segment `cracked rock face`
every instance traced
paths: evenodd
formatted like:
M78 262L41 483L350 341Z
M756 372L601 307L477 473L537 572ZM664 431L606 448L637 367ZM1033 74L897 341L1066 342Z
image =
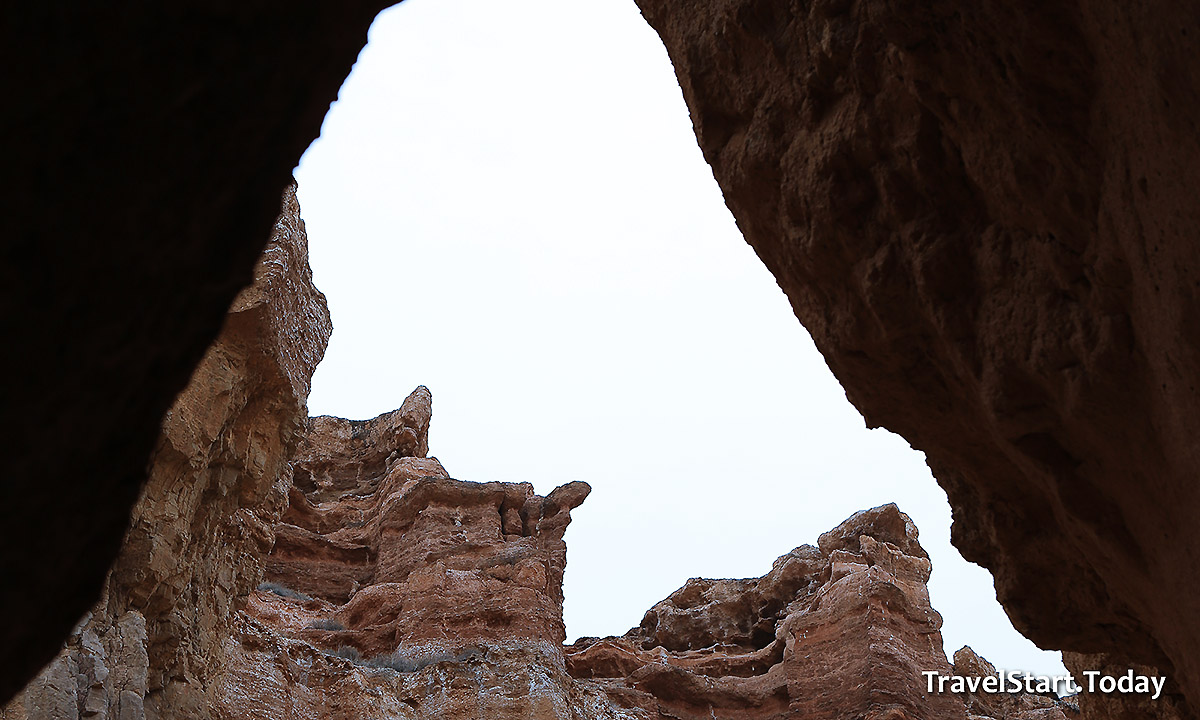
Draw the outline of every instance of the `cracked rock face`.
M79 617L95 603L119 550L166 413L217 337L233 299L250 284L298 159L320 130L321 122L364 43L373 17L391 2L259 2L217 3L183 0L160 5L130 4L66 8L35 4L12 7L0 32L4 63L23 70L6 74L3 92L14 108L1 119L4 142L0 203L0 333L8 349L0 428L8 449L0 467L0 562L8 580L0 592L0 616L23 618L0 627L0 702L4 702L51 659Z
M1200 8L1176 1L994 2L819 0L812 2L639 0L673 59L700 142L736 218L868 422L895 430L924 452L956 510L955 541L965 555L993 570L1001 600L1020 629L1042 645L1151 665L1180 681L1176 699L1187 715L1200 693L1200 597L1191 574L1200 538L1193 529L1197 508L1197 246L1200 208L1192 197L1200 145ZM4 391L5 482L0 489L0 553L13 591L0 593L0 615L23 619L3 627L1 695L6 699L51 658L79 616L98 599L141 487L163 416L216 335L231 300L249 280L291 170L310 141L384 2L225 4L180 2L149 9L135 3L91 10L32 3L12 10L5 43L16 110L6 116L3 291L4 329L14 381Z
M858 513L819 539L818 547L802 546L776 560L771 571L761 578L742 580L694 579L650 610L639 626L620 638L584 639L567 648L568 671L582 683L601 690L616 706L638 709L639 717L704 718L963 718L968 697L926 693L923 671L952 672L942 649L941 616L930 607L926 584L932 568L910 519L893 504ZM975 703L974 717L1065 719L1070 708L1057 701L1021 694L994 714Z
M954 509L954 541L966 557L992 570L999 598L1018 628L1043 647L1107 654L1116 664L1143 663L1174 677L1193 706L1200 697L1200 600L1190 568L1200 551L1193 519L1200 508L1200 459L1194 438L1200 425L1200 302L1200 209L1193 190L1200 161L1199 8L1170 2L910 2L726 0L698 5L677 0L637 0L671 55L702 150L743 233L775 277L851 399L872 426L886 426L923 451Z
M738 580L694 579L648 612L640 626L621 637L583 640L565 648L562 587L570 513L591 491L585 483L569 483L542 497L528 484L466 482L451 478L427 449L433 398L421 386L397 410L367 421L303 417L309 382L331 332L324 299L312 285L294 192L289 192L252 286L234 302L221 336L166 419L148 482L100 603L80 622L55 660L0 712L0 720L265 718L544 719L598 720L670 718L964 718L968 708L975 717L1055 720L1070 708L1044 698L1020 698L1007 704L923 691L922 671L950 672L926 586L931 567L911 520L892 504L858 513L817 540L778 559L767 576Z
M290 508L275 529L277 541L266 562L265 582L251 598L228 645L234 655L213 715L238 719L256 711L270 717L367 718L382 707L402 718L570 718L575 695L563 661L562 581L566 560L565 532L571 512L591 490L585 483L570 483L542 498L529 484L473 483L451 479L436 458L425 458L431 406L430 392L421 386L394 412L361 422L325 417L312 418L296 461ZM292 669L297 661L306 668L302 676Z
M119 557L107 577L102 599L78 625L53 663L0 712L4 720L68 720L79 717L128 719L207 718L208 694L224 663L224 649L237 608L259 580L265 557L274 543L274 524L286 508L292 455L305 421L310 378L332 332L324 296L312 285L304 228L293 188L287 191L270 240L256 268L254 284L235 298L221 333L164 420L145 486L134 509Z

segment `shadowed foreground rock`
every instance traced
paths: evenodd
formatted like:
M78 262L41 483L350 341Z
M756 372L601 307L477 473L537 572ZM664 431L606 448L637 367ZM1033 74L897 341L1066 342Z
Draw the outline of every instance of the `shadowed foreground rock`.
M775 277L851 399L872 426L889 427L923 452L954 508L954 542L966 557L992 570L1000 600L1019 629L1043 647L1107 654L1116 664L1143 663L1174 677L1194 705L1200 698L1200 600L1194 568L1200 545L1194 519L1200 511L1200 334L1200 206L1195 196L1200 158L1200 5L1159 0L1145 2L818 0L814 2L637 0L671 55L700 145L744 234Z
M893 504L858 513L820 537L817 547L803 546L776 560L769 574L744 581L694 579L648 612L639 627L619 638L583 639L567 649L568 671L582 683L600 688L615 706L638 709L637 717L702 718L965 718L963 696L927 694L922 671L952 672L942 648L941 617L930 607L926 583L932 569L911 520ZM997 697L995 714L973 704L972 717L1055 720L1069 717L1070 706L1050 698L1005 694Z
M274 525L287 506L291 457L304 426L310 378L325 349L331 329L324 296L312 286L304 228L293 188L287 191L270 240L257 267L254 284L236 297L220 334L165 419L144 488L117 561L106 580L104 596L71 634L67 647L0 715L5 720L66 720L83 717L129 720L208 717L209 689L220 670L236 609L260 579L263 560L274 543Z
M0 29L0 58L8 69L0 82L7 105L0 122L4 161L0 166L0 322L6 382L0 392L0 433L7 447L0 462L0 617L21 619L0 625L0 702L4 702L51 658L73 625L96 600L120 546L164 417L216 337L234 297L253 280L254 266L272 232L279 200L303 151L318 134L324 116L365 41L372 17L392 2L214 2L183 0L167 3L133 2L104 5L28 3L9 6Z

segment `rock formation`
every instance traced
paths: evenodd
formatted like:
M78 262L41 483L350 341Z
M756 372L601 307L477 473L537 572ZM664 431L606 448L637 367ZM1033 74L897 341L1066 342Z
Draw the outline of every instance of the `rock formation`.
M275 527L276 545L266 560L264 580L238 618L212 712L216 718L368 718L382 714L403 718L576 718L810 718L877 717L964 718L964 697L926 694L922 670L950 673L939 634L941 618L930 606L926 585L931 567L911 520L892 504L857 514L810 546L801 547L778 559L766 577L746 580L693 580L649 611L640 626L619 638L585 638L564 649L561 584L567 555L563 537L571 512L591 490L583 483L566 484L543 498L527 484L473 483L450 479L438 460L426 457L431 395L419 387L399 410L364 422L312 417L294 463L290 508ZM1053 720L1066 708L1055 700L1005 696L1004 717Z
M276 527L276 544L266 563L266 581L251 599L230 644L233 656L213 716L233 720L258 712L267 717L367 718L382 709L403 718L571 718L573 696L563 657L562 581L566 560L565 532L572 508L582 502L591 488L572 482L541 498L529 484L471 483L451 479L436 459L426 457L431 395L422 386L409 397L400 410L362 423L327 417L312 418L296 462L290 509ZM300 655L307 672L300 677L292 669Z
M220 667L237 606L259 581L265 556L274 544L274 525L287 506L291 457L304 426L311 373L323 355L331 329L324 296L311 284L306 238L293 188L288 189L268 245L255 271L255 283L235 299L223 328L164 421L148 475L119 556L106 581L103 598L75 628L66 647L37 679L3 711L3 720L91 718L207 718L208 691Z
M1029 694L964 696L927 693L923 671L952 674L941 645L941 617L930 606L926 583L932 569L911 520L893 504L858 513L820 537L817 547L804 545L777 559L767 576L745 580L693 580L651 609L639 626L620 638L582 639L566 650L570 674L601 689L616 707L638 709L638 717L701 718L962 718L968 706L972 717L1052 720L1074 716L1070 704Z
M1153 665L1179 681L1178 705L1186 717L1200 698L1200 595L1190 569L1197 554L1197 345L1194 339L1200 212L1191 191L1200 161L1200 7L1170 2L899 2L719 0L700 7L675 0L639 0L675 64L702 148L746 237L779 281L852 400L872 424L893 428L925 453L956 510L955 541L966 555L993 570L1000 598L1021 630L1043 645ZM12 112L5 114L3 318L10 381L3 390L5 459L0 521L3 617L1 697L8 698L50 658L79 616L96 601L120 546L163 416L216 335L229 302L250 277L292 167L312 138L383 2L242 4L185 3L121 4L98 11L31 2L10 11L3 46ZM139 634L138 623L116 621L113 632Z
M1168 676L1165 694L1157 700L1142 695L1108 694L1087 691L1086 682L1076 699L1084 718L1100 720L1181 720L1189 716L1178 689L1178 681ZM1103 654L1087 655L1076 653L1063 653L1064 665L1076 676L1082 678L1085 671L1094 670L1110 676L1120 676L1132 668L1137 674L1150 675L1158 673L1157 668L1129 664Z
M76 621L96 602L127 528L163 419L212 344L236 295L250 283L298 159L320 130L324 115L366 40L369 23L389 2L212 3L186 1L64 8L38 3L11 8L1 29L0 55L11 69L0 82L10 107L0 120L5 158L0 170L0 322L6 382L0 393L0 434L5 440L0 488L0 617L21 619L0 624L0 702L4 702L53 657Z
M408 429L429 426L429 394L419 387L399 411L366 422L314 417L295 467L291 506L276 528L277 542L266 563L266 581L251 597L228 644L227 662L212 712L214 717L325 718L344 720L375 717L599 720L622 718L965 718L969 706L973 717L1048 720L1078 717L1071 705L1041 696L966 697L925 693L924 670L950 674L939 632L941 617L930 608L926 582L932 569L911 521L892 504L857 514L819 539L778 559L766 577L744 580L693 580L649 611L641 625L620 638L585 638L564 649L561 584L566 553L563 537L571 512L590 491L582 482L565 485L542 498L528 484L473 483L450 479L438 460L412 455L412 448L425 448L424 436Z
M587 638L565 648L562 584L570 513L591 491L584 483L568 483L542 498L529 484L475 483L451 479L437 459L427 457L432 395L418 387L398 410L367 421L304 417L310 378L330 336L324 297L312 286L295 192L289 190L253 286L236 298L220 336L165 420L150 474L101 600L77 626L53 663L0 712L0 720L267 718L417 718L611 720L619 718L964 718L968 706L975 717L1056 720L1068 707L1048 698L1009 698L995 701L926 692L922 671L950 672L926 586L932 568L909 518L892 505L858 513L810 545L789 552L761 579L692 581L648 612L641 625L620 638Z
M699 6L679 0L637 0L671 55L701 147L744 234L776 278L839 380L871 426L889 427L923 452L954 507L954 542L966 557L992 570L999 598L1018 628L1043 647L1108 654L1114 662L1151 664L1173 678L1194 706L1200 699L1200 597L1191 568L1200 552L1197 432L1200 427L1200 345L1195 332L1200 311L1200 207L1193 194L1200 160L1200 6L1169 2L899 2L724 0Z

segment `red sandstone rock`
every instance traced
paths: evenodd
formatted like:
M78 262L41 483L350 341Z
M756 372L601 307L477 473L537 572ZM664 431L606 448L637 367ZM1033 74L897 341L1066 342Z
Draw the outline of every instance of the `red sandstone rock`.
M6 578L0 590L0 617L22 619L0 625L0 703L4 702L53 657L75 623L97 600L120 546L164 417L217 336L232 299L249 283L279 210L279 200L303 151L318 134L325 114L366 40L370 21L390 2L183 2L60 7L39 2L10 7L0 31L6 72L0 204L0 305L6 381L0 401L0 434L6 442L0 487L0 562Z
M288 191L269 243L255 271L255 283L238 296L228 314L224 328L167 415L143 491L133 513L120 556L110 572L102 600L80 624L54 663L0 713L4 720L89 717L129 720L208 717L209 687L220 671L238 605L259 581L264 559L274 543L274 527L287 505L291 457L303 427L310 377L326 346L331 329L324 297L312 285L307 255L307 242L293 189Z
M528 484L468 483L450 479L436 459L425 458L431 399L423 386L411 395L400 410L363 422L314 417L297 456L291 507L276 529L277 543L267 562L266 579L273 583L253 596L236 637L238 654L215 707L216 716L234 718L264 708L272 716L281 696L300 694L313 699L301 717L362 717L372 709L370 698L383 692L393 705L416 713L402 717L569 717L571 688L563 660L562 584L566 547L562 539L573 509L590 491L584 483L567 484L542 498ZM320 671L312 682L286 679L287 656L303 645ZM331 655L338 652L359 662Z
M736 216L868 421L889 426L926 451L957 510L956 540L967 554L994 569L1001 597L1020 626L1040 642L1156 663L1177 676L1195 702L1200 666L1193 566L1197 421L1195 324L1197 115L1197 8L1185 3L921 2L822 0L805 5L722 0L699 7L674 0L643 0L642 7L673 55L701 142ZM293 3L284 20L273 4L170 4L151 13L136 4L77 13L34 2L11 14L7 42L16 107L8 128L4 332L15 367L6 397L5 566L13 591L0 597L4 628L5 697L47 659L82 610L94 601L116 548L164 410L214 335L228 301L246 281L288 172L313 136L381 3Z
M214 713L232 719L258 710L268 717L367 718L382 709L404 718L764 718L963 718L969 701L976 717L1009 717L1015 720L1063 720L1062 704L1044 697L1004 697L994 705L1010 714L990 713L984 699L925 693L924 670L951 671L941 647L940 618L930 607L926 585L931 567L911 520L892 505L858 513L819 539L780 558L765 577L746 580L693 580L647 613L642 625L621 638L585 639L562 649L561 584L569 510L582 502L589 488L576 482L540 499L528 485L466 483L449 479L435 461L398 456L373 478L352 465L391 453L368 453L349 432L327 432L336 419L323 419L295 476L316 459L326 479L352 478L335 491L329 481L312 483L308 494L293 493L291 536L281 529L267 569L277 586L257 592L243 614ZM340 550L358 546L369 561L355 565L355 580L349 587L328 546L336 542ZM358 437L395 438L403 433L373 431L382 418L358 424Z
M172 485L167 508L205 493L204 477L243 478L249 483L220 497L254 499L232 513L238 523L250 516L267 525L234 538L224 531L228 506L192 506L188 514L164 515L160 501L147 494L138 517L155 517L174 539L201 522L236 559L213 560L207 542L177 545L133 584L122 570L114 572L109 596L51 667L0 715L0 720L111 716L123 718L362 718L532 720L871 718L973 718L1064 720L1064 704L1042 696L966 697L926 692L922 671L950 672L925 584L932 569L911 520L892 504L858 513L818 539L779 558L765 577L745 580L693 580L648 612L641 625L620 638L585 639L563 648L562 585L570 511L588 495L588 485L571 482L540 498L528 484L472 483L451 479L436 459L424 457L432 399L419 387L398 411L364 422L312 417L303 439L290 439L278 452L298 448L293 467L244 458L269 475L228 474L227 454L194 461L200 487ZM171 577L173 571L188 579L203 614L187 616L179 604L147 602L136 590L151 578ZM991 667L966 649L956 655L956 672L990 674ZM230 386L204 373L190 398ZM262 567L267 579L232 613ZM280 502L291 477L297 478L286 513ZM272 492L250 491L273 476ZM179 442L175 425L164 437Z
M1200 554L1197 431L1200 426L1200 345L1196 341L1200 208L1194 190L1200 159L1199 6L1172 2L960 2L720 0L699 5L678 0L638 0L671 55L702 150L743 233L788 295L792 306L868 424L893 429L923 452L954 508L954 541L966 557L993 571L998 595L1017 627L1041 646L1107 654L1160 667L1193 703L1200 702L1200 600L1191 568Z
M963 701L952 695L926 695L922 671L951 672L940 643L941 617L930 608L926 584L931 568L910 519L891 504L855 515L820 538L819 547L803 546L778 559L767 576L746 580L692 580L647 613L641 625L620 638L582 640L567 649L568 669L574 677L596 683L615 703L678 718L807 718L882 717L963 718Z

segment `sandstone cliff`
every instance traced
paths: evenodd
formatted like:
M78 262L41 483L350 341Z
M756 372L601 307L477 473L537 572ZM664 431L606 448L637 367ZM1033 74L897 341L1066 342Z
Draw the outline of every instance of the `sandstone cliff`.
M1071 707L1043 697L1005 697L989 705L953 695L927 695L922 670L952 671L941 646L940 617L930 606L926 583L932 569L911 521L892 504L857 514L819 539L778 559L766 577L744 580L693 580L648 612L641 625L620 638L588 638L564 648L561 583L566 560L565 532L571 512L591 490L582 483L567 484L540 498L528 484L473 483L450 479L437 459L425 457L431 412L429 391L419 387L398 411L365 422L313 417L295 463L290 507L276 527L276 544L266 562L266 581L251 597L227 645L227 664L213 710L215 717L314 718L554 718L584 720L607 718L964 718L968 703L976 717L1055 720Z
M992 570L999 598L1019 630L1044 647L1108 654L1115 663L1157 665L1194 704L1200 701L1200 600L1191 568L1200 554L1197 430L1200 426L1200 345L1197 340L1200 206L1193 195L1200 158L1200 5L1168 2L906 2L726 0L698 5L680 0L637 0L670 52L701 147L746 238L770 269L853 402L872 426L886 426L923 451L954 509L954 542L966 557Z
M66 647L31 685L0 713L5 720L90 718L207 718L210 687L223 666L224 647L240 604L259 580L264 558L274 544L274 525L287 506L291 458L305 420L310 377L325 348L331 329L324 296L312 286L306 238L293 188L287 191L269 243L255 271L255 282L234 300L223 329L167 415L120 554L107 579L102 599L72 632Z
M909 518L892 505L858 513L819 539L782 556L762 579L692 581L648 612L641 625L620 638L587 638L565 648L562 584L570 513L591 491L585 483L568 483L542 498L528 484L474 483L452 479L428 450L432 395L418 387L398 410L367 421L304 417L310 379L331 332L323 296L310 283L304 229L290 190L253 284L234 303L220 337L166 418L147 483L100 603L79 623L55 661L0 713L2 720L226 718L421 718L598 720L668 718L950 718L1001 717L1025 720L1062 718L1070 706L1040 697L986 699L925 693L922 671L950 672L926 586L932 568Z
M1187 571L1197 553L1196 428L1197 206L1190 195L1200 161L1200 8L1180 2L898 2L723 0L698 6L673 0L640 0L673 57L704 151L742 228L778 280L855 403L872 423L894 428L927 454L956 509L956 540L966 554L993 569L1001 597L1020 627L1041 644L1150 662L1177 678L1194 704L1200 695L1196 582ZM29 3L14 7L3 30L12 112L5 115L3 313L10 381L3 390L4 482L0 487L0 555L8 583L0 591L0 615L22 619L0 628L0 696L7 698L51 658L78 616L96 601L118 548L163 416L216 334L230 301L246 282L276 213L278 196L386 2L320 2L224 4L185 2L158 5L122 4L95 10Z
M266 581L250 600L229 643L231 658L212 714L221 718L369 718L382 714L403 718L573 718L574 696L563 658L562 581L566 560L565 532L572 510L591 489L583 483L570 483L541 498L528 484L472 483L451 479L436 459L426 457L431 395L422 386L397 411L362 423L326 417L312 418L298 457L290 509L276 527L277 542L266 563Z
M636 717L657 718L965 718L996 718L1052 720L1078 716L1069 702L1027 694L966 696L927 693L922 671L951 674L941 642L941 617L930 606L926 583L932 569L911 520L893 504L858 513L820 537L816 547L804 545L779 558L765 577L743 580L694 579L650 610L640 626L620 638L582 639L567 649L568 669L581 685L599 688L614 706L636 709Z

